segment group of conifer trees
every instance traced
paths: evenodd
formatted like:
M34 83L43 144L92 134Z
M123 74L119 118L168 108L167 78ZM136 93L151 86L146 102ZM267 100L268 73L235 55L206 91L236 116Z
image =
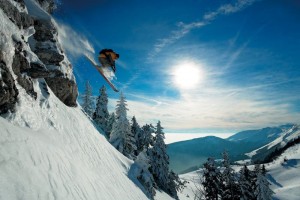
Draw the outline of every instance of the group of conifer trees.
M234 171L230 164L228 153L224 151L223 156L222 165L218 167L217 164L213 158L208 158L208 160L203 166L203 174L199 175L200 179L200 185L195 192L196 199L223 200L238 200L242 199L247 200L271 200L274 193L270 188L270 184L266 177L266 170L264 164L262 167L257 164L252 171L248 169L247 165L245 165L241 168L239 172Z
M109 113L108 110L108 98L105 86L100 89L100 93L96 101L96 108L93 110L93 104L91 87L87 81L84 94L82 97L82 109L93 119L94 123L104 131L108 140L117 150L130 159L135 160L130 171L131 175L135 176L143 188L142 188L151 200L155 195L155 189L161 189L176 199L178 199L177 192L183 188L184 184L174 172L169 169L169 156L167 155L164 132L160 120L155 127L151 124L146 124L141 127L138 123L135 116L132 117L131 124L127 117L127 113L128 109L124 95L121 93L119 101L117 101L115 112Z

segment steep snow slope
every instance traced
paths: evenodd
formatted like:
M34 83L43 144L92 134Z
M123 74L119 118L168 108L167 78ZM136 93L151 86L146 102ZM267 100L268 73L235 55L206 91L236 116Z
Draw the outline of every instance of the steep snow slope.
M269 170L268 174L268 178L271 184L271 189L275 192L274 199L287 200L298 200L300 196L300 144L292 147L287 150L275 161L265 166ZM283 160L286 159L286 161Z
M139 200L147 198L137 186L127 177L127 172L132 162L115 150L106 140L103 136L98 133L92 124L79 108L69 108L59 101L51 91L49 95L43 91L38 92L38 97L37 101L33 101L30 97L26 95L22 88L18 88L21 93L19 105L15 114L8 116L9 120L0 117L0 175L1 179L0 184L0 199L10 200L13 199L26 199L30 200L41 199L68 199L72 200L81 199L93 200L91 199L122 199ZM38 91L40 82L37 82L35 86L36 91Z

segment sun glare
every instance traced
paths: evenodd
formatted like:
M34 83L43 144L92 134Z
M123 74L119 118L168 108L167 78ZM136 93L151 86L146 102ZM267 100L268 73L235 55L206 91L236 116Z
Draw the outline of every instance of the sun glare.
M174 81L175 85L181 89L192 89L198 86L199 82L203 75L200 72L199 66L192 62L185 62L187 63L180 64L174 67L174 71L173 73L174 77Z

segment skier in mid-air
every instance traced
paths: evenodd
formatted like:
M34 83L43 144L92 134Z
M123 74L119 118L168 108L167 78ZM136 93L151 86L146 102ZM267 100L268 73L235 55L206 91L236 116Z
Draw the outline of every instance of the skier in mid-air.
M119 58L119 54L115 52L111 49L104 49L100 51L99 54L98 58L101 65L99 66L92 58L87 55L84 55L97 70L102 76L105 80L115 92L118 92L118 90L114 85L110 79L105 73L106 69L105 71L104 69L110 66L115 74L116 70L115 61Z
M98 55L99 63L100 61L102 67L111 67L114 73L115 73L116 69L115 64L115 59L116 61L119 57L119 54L118 54L111 49L104 49L99 52L99 57Z

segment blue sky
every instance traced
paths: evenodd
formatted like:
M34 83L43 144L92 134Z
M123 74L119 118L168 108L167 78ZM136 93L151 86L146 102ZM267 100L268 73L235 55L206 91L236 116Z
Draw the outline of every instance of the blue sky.
M167 132L234 132L247 129L260 128L288 123L299 123L300 115L300 23L300 3L296 0L229 0L225 1L217 0L213 1L209 0L163 0L143 1L135 0L123 1L119 0L103 1L88 0L83 2L77 0L73 1L64 1L59 7L55 15L62 30L67 34L62 38L64 47L74 67L75 76L81 93L83 92L85 81L89 80L93 88L94 95L98 95L98 90L105 82L82 55L88 52L96 58L99 51L103 48L111 48L120 54L120 58L117 62L117 70L115 84L124 94L128 101L129 115L135 115L140 124L161 122ZM110 110L113 111L118 94L107 88L110 101Z

